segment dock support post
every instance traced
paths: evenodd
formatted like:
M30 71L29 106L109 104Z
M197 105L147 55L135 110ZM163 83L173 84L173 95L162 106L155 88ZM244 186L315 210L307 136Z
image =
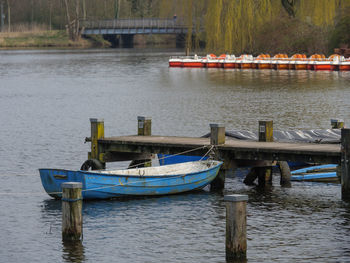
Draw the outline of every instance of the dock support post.
M283 187L291 187L291 173L290 168L287 162L285 161L279 161L278 160L277 165L280 171L280 185Z
M225 142L225 128L223 125L217 124L210 124L211 133L210 142L211 145L215 145L224 144ZM219 192L223 190L225 185L225 171L221 169L220 169L215 179L211 182L210 187L210 191L219 191ZM219 158L219 156L216 157Z
M225 144L225 128L223 125L217 124L210 124L211 131L210 144L213 145Z
M271 120L269 121L259 121L259 132L258 130L259 138L259 142L273 142L273 121ZM257 167L256 170L258 178L258 182L259 186L272 185L272 166L268 166L264 167Z
M90 118L91 128L91 151L89 154L88 159L95 159L99 161L104 164L104 162L102 156L100 156L100 152L98 144L98 140L102 138L104 138L104 120L102 119Z
M138 123L138 136L151 136L151 132L152 120L150 117L139 116L137 117ZM144 159L142 160L134 160L130 163L129 168L142 167L148 167L152 166L152 164L151 159Z
M344 128L344 121L339 119L331 119L330 122L331 120L331 125L332 129L340 129Z
M141 136L151 136L151 133L152 119L149 117L138 116L137 118L138 120L138 135Z
M245 260L246 258L247 245L246 220L246 206L248 199L248 195L228 195L224 197L224 201L226 201L226 262L233 262L236 260Z
M342 195L342 200L346 201L350 201L350 129L346 128L342 129L341 130L341 175Z
M82 220L82 183L78 182L67 182L61 184L62 190L62 239L65 241L74 241L81 240L82 236L82 229L83 225Z

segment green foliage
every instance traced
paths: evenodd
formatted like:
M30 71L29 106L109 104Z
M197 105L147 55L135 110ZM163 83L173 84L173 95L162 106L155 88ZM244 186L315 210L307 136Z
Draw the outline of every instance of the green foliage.
M349 46L350 48L350 17L349 12L346 12L346 15L341 18L336 25L330 37L330 43L329 48L331 52L336 48L340 47L341 46ZM350 7L346 10L350 11Z
M86 13L88 20L113 19L118 8L118 18L130 18L151 17L172 18L176 13L177 19L181 19L187 23L189 32L186 38L186 46L198 48L200 42L206 42L207 52L222 53L232 53L239 54L245 52L263 51L282 49L289 51L305 52L312 49L317 50L324 50L328 45L329 38L327 34L334 29L331 37L330 48L343 43L349 43L348 29L349 27L348 16L350 5L350 0L77 0L68 0L72 8L78 1L80 10L79 19L83 19ZM47 28L58 29L65 29L67 22L63 0L9 0L8 2L11 6L11 24L48 24ZM5 0L5 11L7 7Z
M286 14L282 14L276 17L267 24L263 26L259 32L255 36L255 42L252 51L255 55L262 53L268 53L272 55L280 53L285 53L290 56L297 53L303 53L309 55L316 53L327 54L328 52L327 42L327 37L329 33L327 29L323 28L303 22L296 18L291 17Z

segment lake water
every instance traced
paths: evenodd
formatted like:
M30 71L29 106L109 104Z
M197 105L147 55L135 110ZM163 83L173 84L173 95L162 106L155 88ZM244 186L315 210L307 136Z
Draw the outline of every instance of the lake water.
M1 262L225 262L225 206L222 195L205 190L195 193L155 198L86 202L83 207L84 227L84 239L81 245L72 246L61 242L61 202L50 199L42 187L37 169L43 167L78 169L87 158L90 144L84 144L84 138L91 135L89 118L105 118L105 136L137 134L137 116L152 116L152 133L161 135L200 136L209 132L209 123L223 123L227 130L236 129L257 130L258 120L273 119L275 129L285 130L292 129L330 128L330 118L344 119L346 124L350 122L350 72L336 72L198 69L168 68L168 56L182 54L177 50L153 49L114 49L116 50L0 51L0 248ZM247 207L248 262L350 262L350 204L341 201L340 184L294 183L292 188L281 188L276 176L272 190L262 192L256 188L243 185L241 176L226 180L225 194L239 193L250 195ZM116 164L122 168L128 164Z

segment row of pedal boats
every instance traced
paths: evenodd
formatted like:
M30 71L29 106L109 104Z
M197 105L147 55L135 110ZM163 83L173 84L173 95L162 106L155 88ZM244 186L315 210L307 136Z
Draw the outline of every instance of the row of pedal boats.
M296 54L290 57L285 54L277 54L271 58L269 54L261 54L256 57L248 54L244 54L238 57L234 55L223 54L217 57L215 54L209 54L203 57L198 55L190 56L186 56L170 57L169 62L169 67L201 68L224 68L228 69L232 68L245 69L266 69L289 70L316 70L339 71L350 71L350 58L346 58L337 54L333 54L327 58L321 54L315 54L309 57L304 54Z

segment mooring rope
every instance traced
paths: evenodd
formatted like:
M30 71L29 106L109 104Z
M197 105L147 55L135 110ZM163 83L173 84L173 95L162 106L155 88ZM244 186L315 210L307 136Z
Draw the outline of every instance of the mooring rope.
M210 153L211 153L215 146L216 145L212 145L205 155L199 160L201 161Z

